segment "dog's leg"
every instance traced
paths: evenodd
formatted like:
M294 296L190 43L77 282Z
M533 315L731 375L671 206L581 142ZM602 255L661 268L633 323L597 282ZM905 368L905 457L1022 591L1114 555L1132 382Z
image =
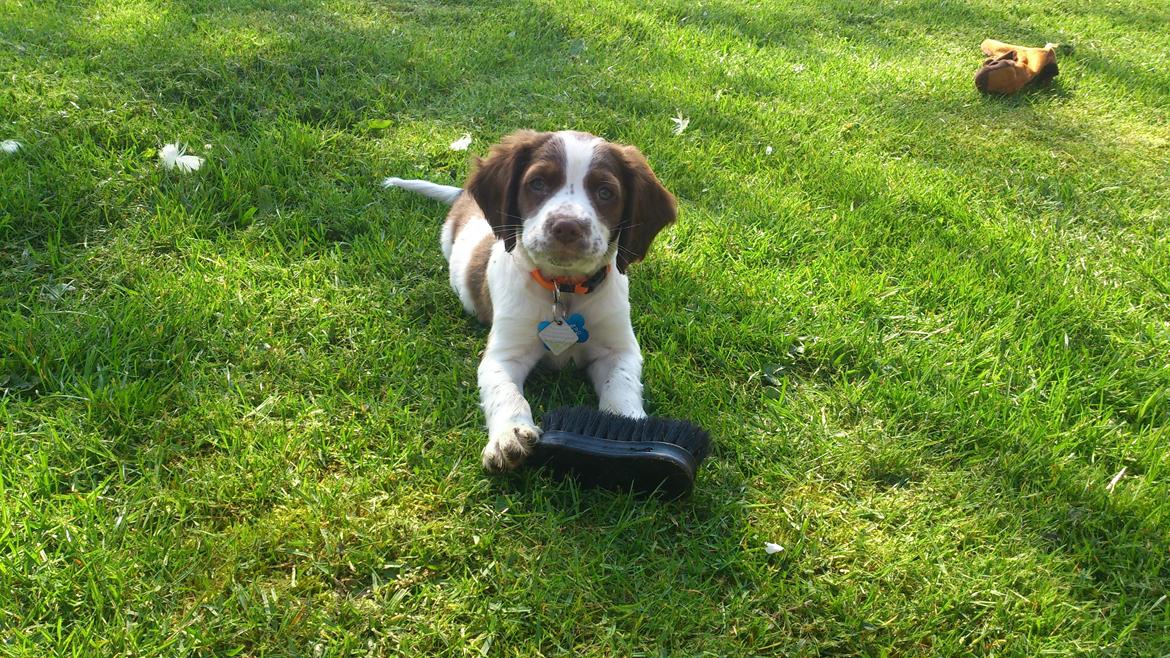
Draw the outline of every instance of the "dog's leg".
M478 380L482 405L485 413L489 438L482 454L483 467L489 472L501 472L513 469L522 463L539 437L540 429L534 424L530 406L522 393L525 379L542 355L539 345L512 345L498 337L506 332L493 330L489 336L488 344L478 370Z
M599 409L632 418L641 418L646 416L643 405L643 389L641 377L642 361L641 353L635 340L634 345L600 351L587 367L599 399Z

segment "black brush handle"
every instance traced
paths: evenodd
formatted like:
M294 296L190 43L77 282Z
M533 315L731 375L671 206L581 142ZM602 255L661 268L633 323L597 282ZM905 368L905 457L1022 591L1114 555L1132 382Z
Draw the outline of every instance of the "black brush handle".
M618 441L558 430L546 430L537 442L527 463L533 466L545 466L560 475L571 475L588 484L617 489L631 489L641 492L658 492L670 498L679 498L692 489L698 462L687 449L671 443L648 441Z

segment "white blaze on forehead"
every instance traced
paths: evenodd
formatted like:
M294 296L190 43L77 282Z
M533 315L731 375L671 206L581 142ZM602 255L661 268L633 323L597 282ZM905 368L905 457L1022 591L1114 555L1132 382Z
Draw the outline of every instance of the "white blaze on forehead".
M565 186L557 196L567 194L572 200L580 199L583 207L589 202L585 182L592 163L596 146L602 140L593 136L570 132L559 132L558 136L562 141L565 160Z

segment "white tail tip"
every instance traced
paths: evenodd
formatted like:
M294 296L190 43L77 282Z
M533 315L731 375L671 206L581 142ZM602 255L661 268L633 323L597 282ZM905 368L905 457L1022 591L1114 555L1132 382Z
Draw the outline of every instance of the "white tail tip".
M450 205L457 199L462 192L461 188L447 185L438 184L422 180L410 180L393 177L383 179L382 184L384 188L396 187L423 195Z

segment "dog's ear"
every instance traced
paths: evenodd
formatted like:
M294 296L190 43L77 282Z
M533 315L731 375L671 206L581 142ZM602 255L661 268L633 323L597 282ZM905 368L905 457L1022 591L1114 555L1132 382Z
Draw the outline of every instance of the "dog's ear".
M619 229L617 263L620 272L625 273L630 264L641 261L646 255L653 240L660 231L675 220L677 215L676 201L673 195L663 187L651 169L646 159L637 148L630 146L614 146L624 171L625 201L621 225Z
M500 143L491 148L486 158L476 158L473 172L467 184L467 188L477 204L483 211L497 238L505 240L505 248L509 252L513 249L523 221L518 204L518 187L522 176L531 161L533 152L550 138L551 133L542 133L529 130L520 130L503 138Z

